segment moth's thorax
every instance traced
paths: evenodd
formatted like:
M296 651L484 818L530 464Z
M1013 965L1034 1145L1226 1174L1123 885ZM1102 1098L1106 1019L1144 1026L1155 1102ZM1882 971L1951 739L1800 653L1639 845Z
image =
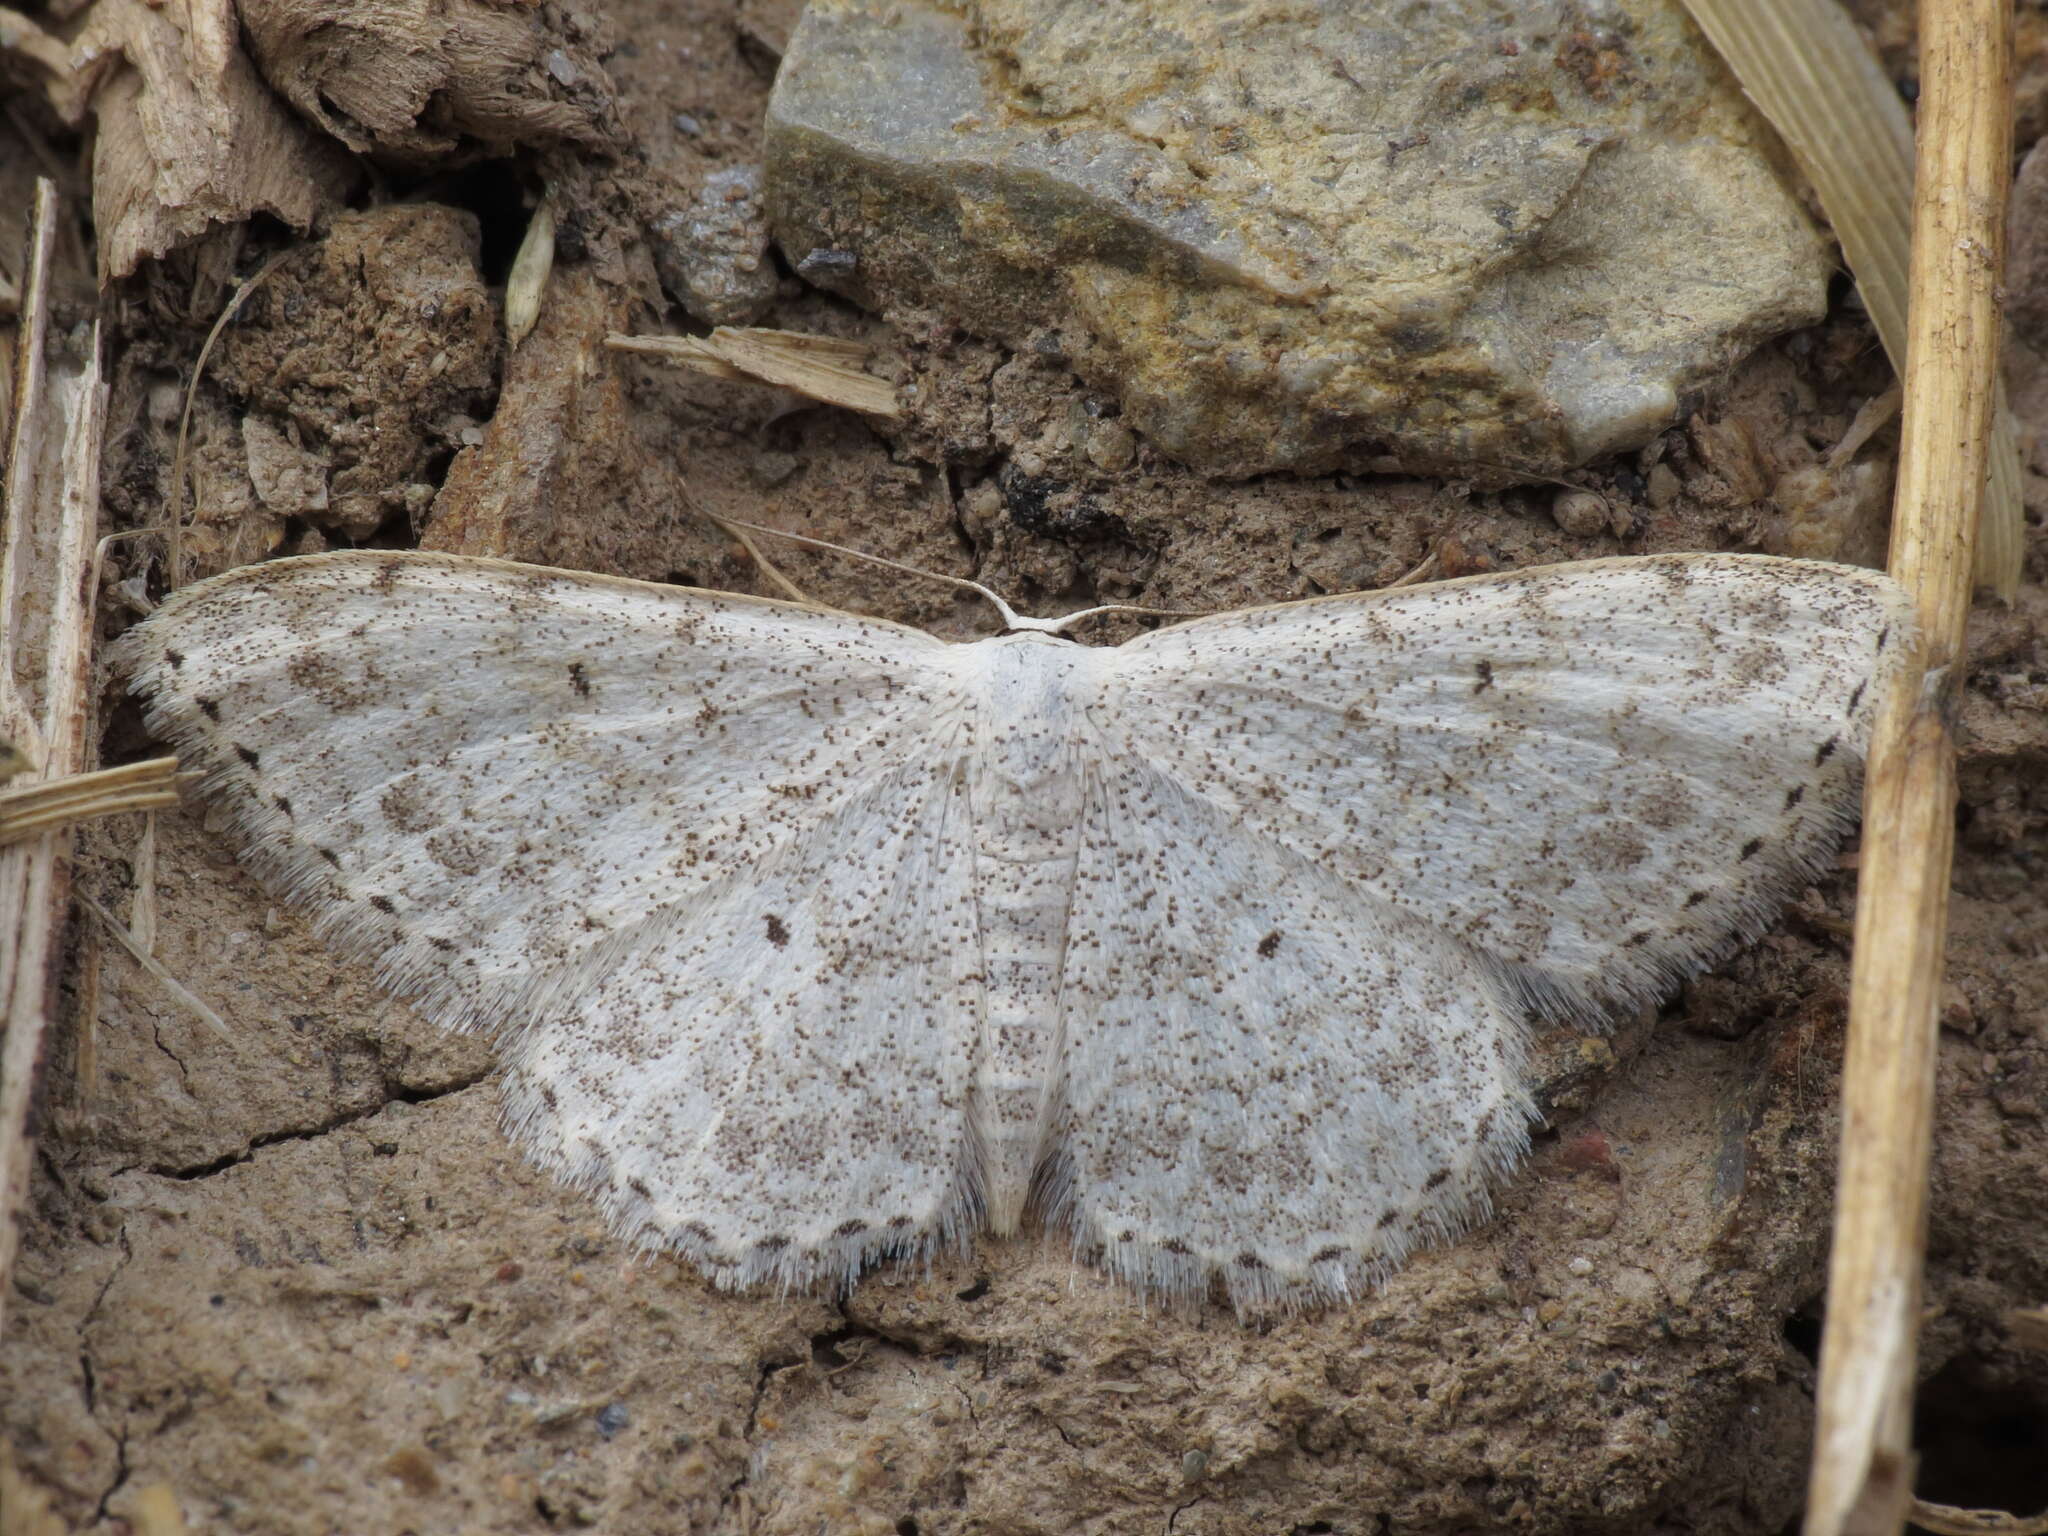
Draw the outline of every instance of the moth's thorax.
M981 777L991 778L1019 792L1056 791L1056 782L1074 774L1074 742L1096 671L1092 651L1071 641L1038 632L1024 630L969 646L977 686L977 766Z

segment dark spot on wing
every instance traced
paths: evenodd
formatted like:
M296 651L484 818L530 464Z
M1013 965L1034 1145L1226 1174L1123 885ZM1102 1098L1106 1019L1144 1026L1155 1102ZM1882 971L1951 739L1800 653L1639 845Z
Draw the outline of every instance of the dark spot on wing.
M452 941L440 936L429 936L429 943L435 948L444 952L454 952L457 947Z
M1744 845L1740 854L1740 860L1745 861L1755 856L1762 848L1764 841L1760 838L1753 838Z
M845 1237L856 1235L868 1229L868 1224L865 1220L857 1219L851 1219L840 1224L834 1231L834 1236Z
M1832 736L1817 749L1815 760L1816 767L1823 764L1832 756L1839 743L1839 736Z
M1338 1262L1348 1257L1348 1250L1341 1246L1330 1246L1319 1250L1311 1259L1312 1263Z
M538 1090L540 1098L551 1111L559 1111L559 1105L557 1096L551 1085L541 1084Z
M569 663L568 672L572 687L579 697L588 698L591 694L591 685L584 665L580 661Z
M1424 1182L1422 1187L1425 1192L1432 1191L1440 1187L1450 1179L1451 1171L1447 1168L1435 1171Z
M650 1187L643 1181L636 1177L627 1179L628 1188L645 1199L652 1200L653 1193Z
M195 702L204 714L211 720L218 722L220 718L220 711L218 705L214 700L203 697L197 697Z
M893 1229L901 1229L913 1225L913 1218L906 1215L899 1215L889 1219L888 1226Z
M1648 942L1653 936L1649 930L1643 930L1632 934L1626 942L1626 947L1636 947Z
M396 908L390 899L378 893L368 898L369 902L374 908L387 914L395 915Z
M760 1251L773 1252L779 1251L792 1245L789 1236L777 1234L762 1239L755 1245Z
M1400 1220L1400 1211L1391 1208L1382 1213L1376 1223L1376 1229L1386 1229Z
M1806 788L1802 785L1794 787L1786 793L1785 808L1788 812L1798 805L1803 800Z
M341 862L337 854L332 849L321 847L316 850L321 858L337 869L341 867Z
M1704 891L1694 891L1689 895L1684 903L1685 908L1690 909L1708 900L1708 893Z
M1281 934L1276 930L1267 934L1259 943L1257 947L1257 953L1263 958L1271 958L1276 955L1281 943Z
M1255 1253L1247 1250L1236 1256L1234 1262L1237 1267L1248 1270L1263 1270L1268 1267L1263 1260Z
M253 770L259 766L260 760L260 754L256 751L238 743L234 748L237 755L243 763Z
M186 659L182 653L167 647L164 652L165 661L174 669L180 667Z
M1853 713L1859 705L1866 691L1867 682L1859 682L1849 697L1847 705L1848 710Z
M1160 1245L1163 1251L1177 1255L1188 1255L1191 1251L1188 1245L1180 1239L1175 1238L1167 1240Z
M1493 687L1494 674L1491 662L1483 659L1476 663L1475 670L1476 682L1471 690L1476 695Z
M766 936L770 943L778 949L786 948L791 936L789 930L781 918L775 914L768 914L765 920Z
M292 818L294 814L291 802L287 796L280 794L274 797L274 805L288 818Z
M379 798L379 808L395 828L409 834L418 834L438 825L440 818L422 802L416 786L407 780L389 784Z

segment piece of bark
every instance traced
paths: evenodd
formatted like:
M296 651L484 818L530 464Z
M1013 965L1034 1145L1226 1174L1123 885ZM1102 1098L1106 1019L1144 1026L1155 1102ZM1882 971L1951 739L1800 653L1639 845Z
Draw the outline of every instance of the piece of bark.
M586 484L632 474L633 439L623 424L628 414L620 375L604 345L604 337L626 325L639 309L631 292L604 283L588 265L557 267L531 333L508 357L499 402L481 442L459 452L438 495L421 547L448 552L546 563L555 531L556 487L568 478Z
M139 0L98 0L73 51L73 67L97 120L92 176L100 278L103 285L204 234L212 225L238 225L256 212L269 213L301 233L342 201L353 174L345 156L291 116L264 86L241 48L232 0L192 0L188 6L153 8Z
M357 152L410 161L438 158L466 147L501 155L515 146L609 148L620 142L615 94L594 47L574 18L552 31L546 10L481 4L476 0L406 0L366 7L347 0L245 0L239 9L257 66L273 87L306 117Z

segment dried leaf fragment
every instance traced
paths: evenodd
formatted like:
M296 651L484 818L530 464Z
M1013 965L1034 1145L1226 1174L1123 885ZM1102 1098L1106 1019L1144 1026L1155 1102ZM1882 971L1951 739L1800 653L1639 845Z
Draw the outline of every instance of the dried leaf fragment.
M657 356L728 380L772 384L830 404L891 419L901 414L892 384L859 369L870 350L865 344L832 337L763 328L717 328L705 338L609 334L605 343L614 350Z

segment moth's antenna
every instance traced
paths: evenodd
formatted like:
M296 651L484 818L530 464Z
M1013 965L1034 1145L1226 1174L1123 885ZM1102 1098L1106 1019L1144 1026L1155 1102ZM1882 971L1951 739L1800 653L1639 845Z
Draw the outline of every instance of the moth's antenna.
M1199 617L1198 611L1158 609L1126 604L1102 605L1055 618L1042 618L1019 614L1001 595L979 582L923 569L852 548L789 531L706 513L712 520L733 532L785 589L795 592L795 588L777 573L741 530L768 535L911 575L974 591L994 605L1007 628L1060 634L1079 620L1112 613L1128 613L1149 616L1172 617ZM798 593L799 600L810 601Z
M740 543L764 573L794 601L815 605L815 601L787 578L750 537L749 531L773 531L762 529L754 529L754 525L739 523L712 513L701 513L726 531Z

